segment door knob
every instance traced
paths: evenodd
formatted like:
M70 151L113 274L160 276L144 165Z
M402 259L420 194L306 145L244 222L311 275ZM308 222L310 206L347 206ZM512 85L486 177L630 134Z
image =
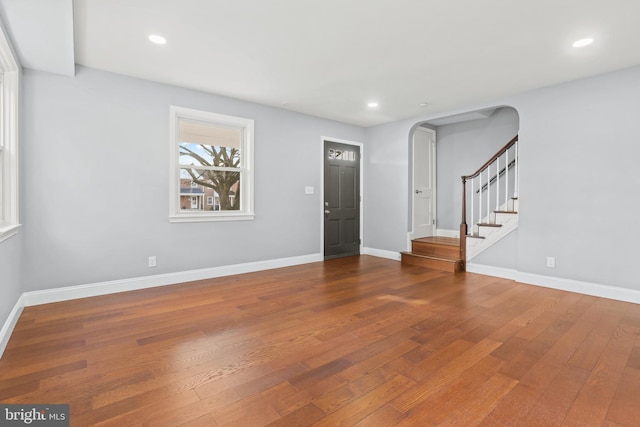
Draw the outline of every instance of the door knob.
M415 193L416 194L420 194L424 191L420 190L417 190L416 188Z
M329 214L331 212L329 210L325 210L324 212L325 214Z

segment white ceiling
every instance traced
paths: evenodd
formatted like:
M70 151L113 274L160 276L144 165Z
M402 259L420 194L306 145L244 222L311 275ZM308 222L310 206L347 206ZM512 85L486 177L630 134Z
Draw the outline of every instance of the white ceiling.
M532 1L480 0L74 0L75 63L154 81L201 90L364 126L448 110L536 88L640 64L640 0L538 0ZM591 46L579 49L571 47L572 41L589 36L596 40ZM163 46L153 45L146 39L150 33L162 34L169 42ZM42 3L53 0L0 0L0 4L15 1ZM370 110L365 104L375 99L380 105Z
M71 76L75 74L74 57L73 10L72 0L0 0L0 15L21 63L23 67Z

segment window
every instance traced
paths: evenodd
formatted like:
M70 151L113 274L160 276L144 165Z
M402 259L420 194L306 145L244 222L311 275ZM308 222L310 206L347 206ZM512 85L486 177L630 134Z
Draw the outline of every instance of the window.
M352 161L356 161L356 155L355 151L348 151L337 149L329 149L329 159L336 160Z
M172 106L170 110L171 125L170 222L178 222L232 220L249 220L254 218L253 205L253 120Z
M0 242L17 233L19 225L18 210L18 103L19 67L4 31L0 27Z

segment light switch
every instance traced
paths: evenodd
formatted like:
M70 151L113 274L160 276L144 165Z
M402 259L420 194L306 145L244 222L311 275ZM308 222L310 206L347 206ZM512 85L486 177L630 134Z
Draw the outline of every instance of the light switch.
M314 194L314 187L310 186L306 186L308 187L305 187L305 194Z

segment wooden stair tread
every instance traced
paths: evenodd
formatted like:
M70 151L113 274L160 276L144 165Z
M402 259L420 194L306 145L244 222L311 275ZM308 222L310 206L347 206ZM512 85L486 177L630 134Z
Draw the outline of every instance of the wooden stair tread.
M518 214L518 212L516 211L507 211L497 210L499 211L494 211L494 213L509 214Z
M502 224L488 223L479 223L475 225L487 227L502 227Z
M436 236L427 237L418 238L411 240L414 242L428 243L433 244L451 246L459 246L460 243L459 238L455 238Z
M454 258L438 256L427 255L406 251L400 253L403 255L408 255L417 257L424 258L432 259L440 261L453 262L460 261L460 259L458 258Z

